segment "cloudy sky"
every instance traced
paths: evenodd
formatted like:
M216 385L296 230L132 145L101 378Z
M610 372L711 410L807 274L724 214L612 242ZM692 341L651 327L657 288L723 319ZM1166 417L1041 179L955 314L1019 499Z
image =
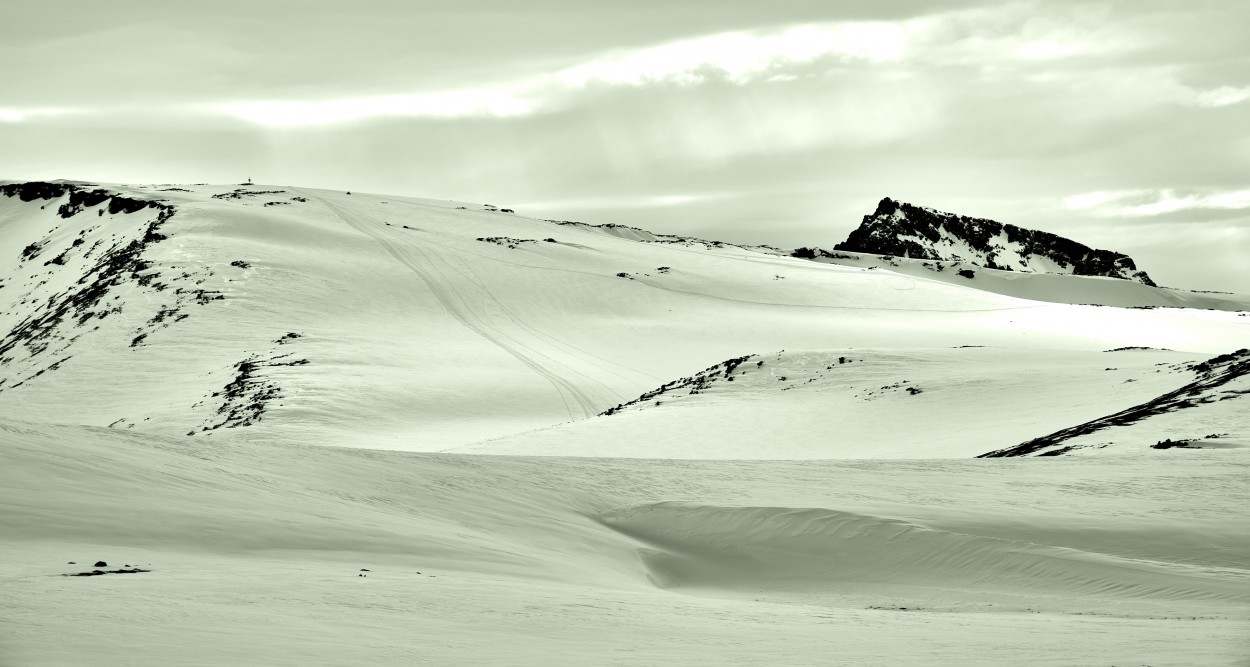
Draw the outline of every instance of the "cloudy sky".
M1250 291L1250 49L1245 38L1250 3L1215 0L984 2L977 0L772 0L768 2L531 0L428 2L405 0L218 0L211 2L60 0L54 3L5 3L0 37L0 179L69 178L110 182L240 182L301 185L492 203L541 217L619 223L740 242L830 246L842 239L882 196L1061 233L1091 245L1128 252L1161 283L1194 289Z

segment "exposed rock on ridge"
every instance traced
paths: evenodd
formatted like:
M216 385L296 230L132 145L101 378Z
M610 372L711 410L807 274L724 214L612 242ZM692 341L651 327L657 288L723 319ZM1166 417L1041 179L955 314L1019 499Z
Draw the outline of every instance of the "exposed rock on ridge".
M22 239L12 252L19 261L4 284L6 297L0 300L0 393L17 389L74 358L75 342L100 330L104 322L134 349L143 346L150 335L188 317L187 306L193 303L202 305L225 298L220 292L200 286L212 271L163 275L157 262L146 255L152 246L168 238L163 228L177 212L173 205L163 201L136 198L108 190L66 182L0 183L0 201L7 197L40 208L57 206L55 227L37 240ZM116 332L118 326L130 327L129 331ZM126 306L127 317L119 318Z
M1135 281L1150 286L1156 285L1144 271L1139 271L1130 257L1113 251L1095 249L1052 233L1024 228L991 220L942 212L884 198L873 214L865 216L860 226L851 232L846 241L835 246L835 250L943 261L961 261L991 269L1046 273L1065 273L1082 276L1103 276Z
M1104 417L1063 429L1014 446L982 454L976 458L996 458L1029 456L1064 443L1068 440L1114 427L1129 425L1156 416L1214 402L1241 398L1247 390L1230 390L1220 391L1223 386L1235 380L1250 375L1250 349L1241 349L1234 352L1214 357L1188 367L1196 376L1195 380L1150 400ZM1069 446L1045 452L1039 455L1061 455L1077 447Z

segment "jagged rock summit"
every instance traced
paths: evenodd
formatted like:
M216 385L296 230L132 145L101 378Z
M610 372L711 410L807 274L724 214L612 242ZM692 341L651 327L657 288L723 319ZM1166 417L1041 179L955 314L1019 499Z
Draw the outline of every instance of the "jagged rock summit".
M1138 270L1131 257L1113 251L1096 249L1049 232L1028 229L987 219L969 217L895 201L887 197L881 200L873 214L865 216L860 226L851 232L846 241L835 246L835 250L944 261L960 261L992 269L1041 273L1061 273L1085 276L1103 276L1135 281L1150 286L1156 285L1145 272Z

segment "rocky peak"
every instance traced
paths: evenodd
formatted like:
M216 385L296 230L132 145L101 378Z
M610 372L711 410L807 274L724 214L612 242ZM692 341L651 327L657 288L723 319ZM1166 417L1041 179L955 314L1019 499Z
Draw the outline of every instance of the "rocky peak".
M948 213L896 201L888 197L881 200L873 214L865 216L860 226L851 232L846 241L835 246L835 250L943 261L959 261L991 269L1044 273L1062 273L1086 276L1106 276L1155 285L1146 273L1138 270L1131 257L1112 251L1095 249L1052 233L1024 228L991 220Z

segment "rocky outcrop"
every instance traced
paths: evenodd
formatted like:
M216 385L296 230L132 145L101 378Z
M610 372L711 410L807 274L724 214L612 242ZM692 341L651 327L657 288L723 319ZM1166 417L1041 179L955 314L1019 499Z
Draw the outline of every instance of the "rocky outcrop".
M1245 395L1246 390L1219 391L1224 385L1250 375L1250 349L1241 349L1234 352L1217 356L1187 367L1197 376L1193 381L1157 397L1107 416L1060 430L1014 446L982 454L976 458L999 458L1038 455L1061 455L1073 450L1073 446L1043 451L1062 444L1068 440L1114 427L1130 425L1152 417L1219 401L1238 399ZM1156 449L1186 446L1169 441L1165 448L1161 441L1151 447Z
M81 186L64 182L28 182L0 185L0 195L19 198L23 202L58 199L68 194L70 199L58 208L58 213L61 218L70 218L87 208L94 207L109 200L108 213L114 215L120 213L134 213L149 207L170 211L172 207L157 201L136 199L102 189L87 189Z
M188 318L191 304L203 305L224 299L222 292L201 285L214 273L209 269L163 273L168 267L150 257L153 246L169 238L164 229L177 210L167 201L139 198L85 184L38 181L0 184L0 204L17 214L13 223L33 225L19 230L29 233L11 250L17 263L3 278L4 297L0 302L0 392L16 390L58 368L75 357L76 343L84 336L95 337L101 328L135 327L123 333L132 349L148 345L151 334ZM56 210L56 218L38 214L44 208ZM50 223L53 229L39 228Z
M647 392L635 399L623 404L619 404L599 414L598 416L607 416L620 413L624 409L650 401L671 392L689 388L688 394L698 394L710 388L712 384L719 380L723 380L732 382L734 378L734 370L756 355L747 355L741 357L733 358L712 366L694 375L671 381L657 388ZM757 363L762 366L764 362L762 360Z
M132 213L151 207L158 213L152 218L147 218L137 237L117 239L111 237L106 245L103 240L81 251L82 256L77 263L83 275L70 288L39 299L28 298L36 307L8 331L0 334L0 365L12 361L11 354L20 344L32 356L64 352L75 335L74 329L84 327L90 322L120 312L121 306L108 298L116 286L132 280L146 287L152 280L144 274L152 265L141 257L148 247L167 238L159 229L174 215L174 207L160 202L135 199L101 190L86 190L68 183L32 182L0 186L0 195L18 198L22 201L56 200L69 195L69 200L57 209L60 217L67 219L82 211L84 206L95 206L109 200L109 213ZM20 256L23 263L36 259L49 240L45 239L28 245ZM80 233L73 245L43 264L64 265L67 251L85 246Z
M1052 233L1024 228L991 220L942 212L884 198L873 214L865 216L860 226L851 232L846 241L835 246L836 250L919 259L963 262L992 269L1046 273L1065 273L1083 276L1103 276L1135 281L1151 286L1156 285L1145 272L1138 270L1131 257L1112 251L1095 249Z

